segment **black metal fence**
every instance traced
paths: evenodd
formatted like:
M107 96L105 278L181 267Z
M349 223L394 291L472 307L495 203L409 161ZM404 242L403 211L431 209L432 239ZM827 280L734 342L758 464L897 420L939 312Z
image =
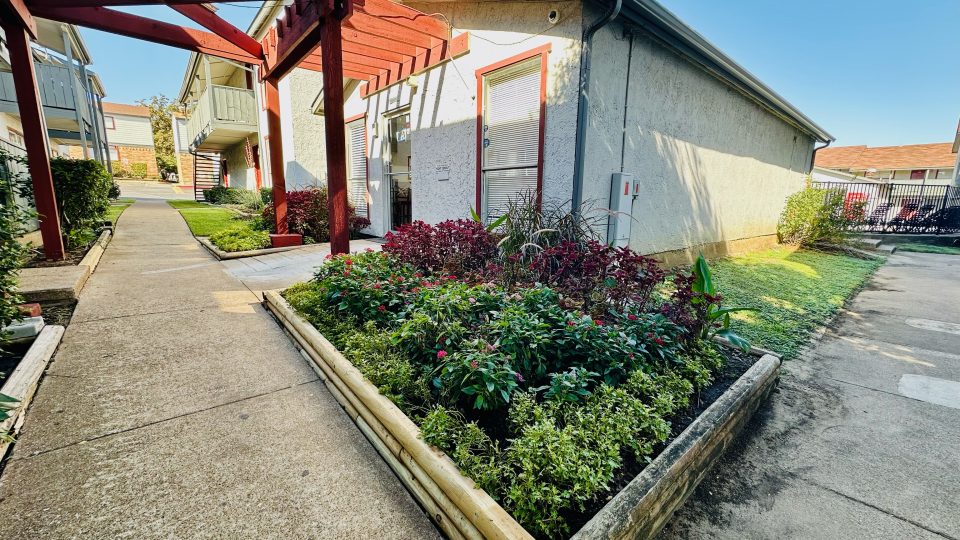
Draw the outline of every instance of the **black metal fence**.
M942 185L895 184L879 183L813 182L813 187L838 191L843 194L844 212L854 223L854 229L863 232L890 233L916 233L939 234L960 232L960 188Z

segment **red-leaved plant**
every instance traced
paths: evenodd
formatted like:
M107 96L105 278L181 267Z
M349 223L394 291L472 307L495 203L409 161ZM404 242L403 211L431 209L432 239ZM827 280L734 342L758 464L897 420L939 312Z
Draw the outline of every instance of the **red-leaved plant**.
M420 220L400 227L396 232L387 233L383 251L391 254L420 270L431 273L444 273L462 276L478 272L495 259L498 253L496 237L481 224L470 220L448 220L432 226Z
M329 242L329 232L328 193L326 187L322 188L310 188L287 192L287 211L289 232L307 236L318 242ZM264 222L270 225L272 232L274 220L274 207L272 203L263 208L262 217ZM348 203L348 224L355 220L355 208Z

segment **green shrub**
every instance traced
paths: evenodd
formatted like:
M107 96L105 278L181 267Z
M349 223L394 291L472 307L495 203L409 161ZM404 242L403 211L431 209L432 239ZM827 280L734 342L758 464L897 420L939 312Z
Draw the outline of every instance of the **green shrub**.
M246 251L267 248L270 244L269 234L264 231L255 231L245 224L241 224L229 228L216 233L209 237L211 242L223 251L230 252Z
M217 186L203 191L205 201L215 204L243 204L245 198L248 191L240 188L232 188L224 186Z
M103 221L110 204L109 196L113 187L113 180L102 164L94 160L77 160L61 158L54 158L50 161L62 229L69 240L75 240L82 230L93 230Z
M130 173L131 177L139 179L146 179L148 172L148 163L130 163Z
M856 215L863 209L845 207L844 190L814 188L808 185L806 188L788 197L785 207L780 217L777 229L777 234L780 242L808 246L818 242L843 243Z
M18 240L25 231L24 223L29 216L14 202L17 195L26 195L26 175L14 174L13 170L23 170L25 159L12 156L0 149L0 327L4 327L21 318L17 306L22 301L17 292L18 271L22 266L27 250ZM5 333L0 331L0 347L5 342ZM10 167L14 163L18 163L21 167ZM2 177L9 176L9 182Z
M108 194L108 198L112 200L118 199L121 195L121 189L118 183L112 180Z
M238 202L236 203L241 205L247 210L261 213L265 205L260 191L238 190L233 197Z
M272 187L262 187L260 190L260 194L263 201L265 205L270 205L273 201L273 196Z

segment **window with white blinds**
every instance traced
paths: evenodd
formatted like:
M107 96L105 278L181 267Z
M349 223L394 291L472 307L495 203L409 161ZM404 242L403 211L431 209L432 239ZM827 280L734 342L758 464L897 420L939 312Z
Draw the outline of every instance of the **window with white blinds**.
M538 161L540 152L541 76L541 55L483 75L483 123L482 166L483 211L488 222L500 216L510 200L525 192L537 191Z
M356 214L364 217L368 215L367 198L367 179L366 136L365 119L362 118L346 124L347 150L347 163L348 191L349 199L356 209Z

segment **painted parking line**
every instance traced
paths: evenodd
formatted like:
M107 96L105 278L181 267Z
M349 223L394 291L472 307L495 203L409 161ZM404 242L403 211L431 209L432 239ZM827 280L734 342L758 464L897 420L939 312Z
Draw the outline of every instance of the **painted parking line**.
M901 377L898 386L898 390L901 395L922 401L956 409L960 409L960 382L921 375L906 374Z
M915 328L960 335L960 324L934 320L919 318L908 318L905 322L906 324Z

